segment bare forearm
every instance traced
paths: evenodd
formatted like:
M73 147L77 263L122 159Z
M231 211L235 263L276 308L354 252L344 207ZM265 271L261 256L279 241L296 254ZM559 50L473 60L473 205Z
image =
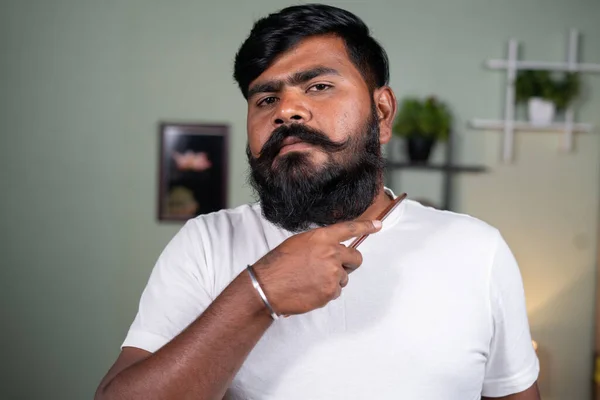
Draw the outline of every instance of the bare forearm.
M248 354L271 324L271 318L265 311L260 299L255 292L245 271L234 280L201 316L178 336L150 357L120 372L99 391L99 400L134 399L221 399Z

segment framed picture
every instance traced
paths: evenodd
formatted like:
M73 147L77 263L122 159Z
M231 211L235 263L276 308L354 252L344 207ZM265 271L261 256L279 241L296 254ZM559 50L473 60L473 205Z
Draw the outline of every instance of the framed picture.
M204 214L219 210L227 207L227 173L228 125L189 124L175 123L160 123L159 131L160 143L160 161L158 207L158 219L162 221L183 221Z

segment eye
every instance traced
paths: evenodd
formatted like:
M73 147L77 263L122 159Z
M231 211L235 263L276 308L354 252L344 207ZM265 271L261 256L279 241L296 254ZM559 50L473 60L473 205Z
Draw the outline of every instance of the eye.
M267 97L259 101L257 104L259 107L269 105L274 104L277 99L276 97L270 96L271 97Z
M310 91L316 92L320 91L323 91L328 89L332 87L332 85L321 83L319 83L312 86L307 90Z

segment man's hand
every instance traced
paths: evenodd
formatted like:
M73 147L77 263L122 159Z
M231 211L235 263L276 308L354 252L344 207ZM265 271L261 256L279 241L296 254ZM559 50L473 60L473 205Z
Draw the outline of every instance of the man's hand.
M340 296L342 288L348 283L348 272L358 268L362 263L362 255L358 250L345 247L341 242L366 234L377 232L381 227L381 222L365 220L340 223L326 227L316 229L296 235L286 240L254 264L253 268L262 287L271 305L278 314L286 315L301 314L322 307L332 300Z

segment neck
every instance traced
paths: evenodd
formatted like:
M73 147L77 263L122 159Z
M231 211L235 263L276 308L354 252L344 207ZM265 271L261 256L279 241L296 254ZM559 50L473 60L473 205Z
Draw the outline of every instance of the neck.
M381 186L377 194L373 203L369 207L358 219L363 220L372 220L376 218L392 201L391 197L385 192L383 186Z

